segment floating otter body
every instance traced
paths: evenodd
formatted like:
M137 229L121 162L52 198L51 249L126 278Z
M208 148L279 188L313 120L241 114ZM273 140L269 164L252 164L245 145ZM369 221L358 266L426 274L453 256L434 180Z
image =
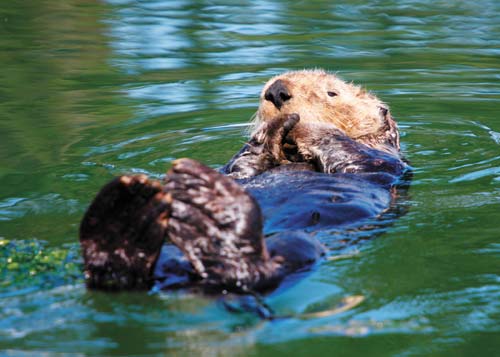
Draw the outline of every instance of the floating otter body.
M285 276L318 260L323 253L321 242L306 232L341 226L379 215L388 208L394 196L394 186L407 168L399 154L399 133L386 105L360 88L342 81L332 74L317 70L292 72L271 79L263 89L251 139L218 173L193 160L183 159L176 161L163 182L150 180L145 176L123 176L112 181L100 191L83 218L80 233L87 283L90 288L107 289L149 289L154 283L161 289L199 285L206 289L241 291L264 290L275 287Z

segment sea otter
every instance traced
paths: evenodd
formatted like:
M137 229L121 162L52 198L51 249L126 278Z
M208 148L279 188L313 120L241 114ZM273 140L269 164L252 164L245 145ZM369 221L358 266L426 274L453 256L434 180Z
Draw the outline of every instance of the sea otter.
M309 232L346 225L379 215L388 208L394 195L394 187L408 168L400 154L398 128L386 105L373 95L358 86L344 82L335 75L322 70L304 70L285 73L269 80L263 88L250 139L234 157L217 172L194 160L182 159L175 161L162 182L150 179L144 175L118 177L103 187L86 212L80 225L80 239L84 261L87 286L94 289L115 290L149 289L154 285L162 289L195 286L212 291L228 290L237 292L260 291L276 287L284 277L317 261L324 252L323 245Z

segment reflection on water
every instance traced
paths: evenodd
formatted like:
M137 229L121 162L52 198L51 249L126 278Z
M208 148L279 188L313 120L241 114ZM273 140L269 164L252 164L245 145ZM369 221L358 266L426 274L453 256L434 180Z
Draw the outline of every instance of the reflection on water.
M500 4L494 0L435 2L379 0L369 1L300 1L264 0L235 2L220 0L141 1L111 0L98 2L41 0L36 2L6 2L0 5L0 163L0 350L135 354L168 352L206 354L302 353L319 354L334 350L353 355L424 354L491 354L498 349L500 306L497 224L500 192L499 138L500 64ZM228 313L216 299L182 294L121 294L114 296L86 292L78 276L79 262L76 242L79 219L95 191L113 175L124 172L143 172L159 178L175 158L190 156L214 167L222 165L242 144L246 125L257 107L259 90L268 78L284 70L323 67L367 87L389 103L401 127L404 150L416 172L409 196L401 199L410 212L389 227L355 232L338 231L325 233L324 240L344 258L325 261L301 279L292 279L265 300L280 318L266 322L249 313ZM342 311L343 300L358 296L363 301ZM341 242L367 240L376 235L376 239L345 246Z

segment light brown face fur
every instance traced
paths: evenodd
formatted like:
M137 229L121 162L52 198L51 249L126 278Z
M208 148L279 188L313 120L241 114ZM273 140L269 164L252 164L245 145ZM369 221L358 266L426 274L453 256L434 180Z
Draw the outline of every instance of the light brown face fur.
M304 70L288 72L272 78L268 81L261 92L259 108L256 115L256 124L270 120L279 115L297 113L300 117L300 123L316 123L320 122L333 124L336 128L341 130L349 137L374 148L393 153L399 150L399 135L396 124L389 113L388 106L373 95L358 86L345 82L334 75L323 70ZM271 101L265 99L266 92L277 80L281 80L285 86L291 98L285 101L279 110Z

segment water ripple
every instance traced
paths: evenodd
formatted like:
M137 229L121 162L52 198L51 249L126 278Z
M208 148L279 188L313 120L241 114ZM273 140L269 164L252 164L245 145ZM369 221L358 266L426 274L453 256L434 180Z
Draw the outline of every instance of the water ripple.
M74 199L67 199L58 193L50 193L38 197L22 198L7 198L0 202L0 221L8 221L31 215L38 215L52 213L65 213L73 214L79 212L81 209L81 203Z

